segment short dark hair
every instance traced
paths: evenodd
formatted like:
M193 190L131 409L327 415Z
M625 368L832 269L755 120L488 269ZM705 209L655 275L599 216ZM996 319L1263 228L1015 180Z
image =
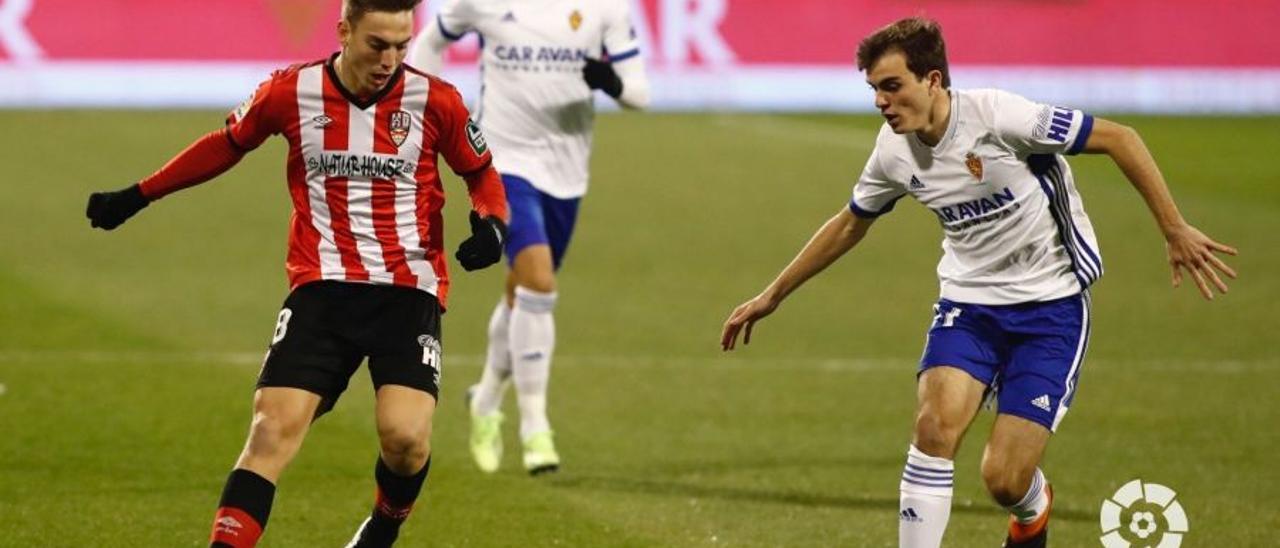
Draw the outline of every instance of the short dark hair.
M368 12L398 12L414 10L422 0L343 0L342 16L349 24L353 25Z
M936 21L921 17L912 17L895 21L863 39L859 44L856 55L858 70L867 71L883 56L894 51L901 51L906 58L908 69L919 78L924 78L931 70L939 70L942 76L942 87L947 88L951 86L945 45L940 26Z

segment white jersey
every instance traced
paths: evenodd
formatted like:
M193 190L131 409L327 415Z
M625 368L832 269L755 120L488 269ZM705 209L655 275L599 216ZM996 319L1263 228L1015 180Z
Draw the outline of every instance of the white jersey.
M543 192L562 199L581 197L586 192L594 115L593 95L583 79L584 58L606 58L616 63L640 54L637 40L631 24L627 0L551 0L532 2L513 0L446 0L440 9L436 23L445 37L455 41L471 30L480 33L482 44L482 83L477 118L492 147L495 165L502 174L522 177Z
M881 129L873 152L853 192L850 209L860 217L874 217L889 211L900 197L909 194L937 215L944 232L943 255L937 268L943 298L973 304L1010 304L1049 300L1082 292L1104 273L1093 229L1084 210L1069 167L1062 155L1080 153L1091 131L1094 119L1081 111L1035 103L1014 94L997 90L951 90L951 115L946 133L935 147L928 147L913 134L895 135L887 124Z

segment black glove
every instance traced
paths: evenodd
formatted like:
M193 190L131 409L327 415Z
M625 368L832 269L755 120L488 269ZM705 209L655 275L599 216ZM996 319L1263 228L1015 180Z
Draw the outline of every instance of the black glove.
M108 230L114 229L151 203L142 193L137 183L129 187L117 191L92 193L89 198L86 210L86 216L90 219L92 227Z
M615 99L619 97L623 89L623 84L620 78L614 70L610 62L587 58L583 71L583 77L590 89L599 89Z
M470 214L470 221L472 236L461 243L454 256L466 271L473 271L487 267L499 261L502 255L507 234L507 227L501 219L493 216L482 217L473 210Z

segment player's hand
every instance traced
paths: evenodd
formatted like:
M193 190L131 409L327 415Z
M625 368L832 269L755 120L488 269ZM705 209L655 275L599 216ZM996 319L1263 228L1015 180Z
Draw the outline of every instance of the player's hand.
M86 216L90 219L92 227L113 230L148 205L149 201L142 193L139 185L135 184L127 188L111 192L97 192L90 195L86 209Z
M1227 293L1228 287L1219 275L1219 272L1232 279L1237 277L1236 272L1214 253L1221 253L1234 256L1239 252L1234 248L1214 241L1193 226L1187 225L1166 234L1168 260L1172 271L1172 284L1175 289L1181 285L1183 278L1183 270L1190 275L1205 299L1212 300L1214 296L1210 284L1221 294Z
M586 58L583 70L583 77L589 88L602 90L611 97L618 98L623 91L623 84L620 78L614 70L611 62L604 61L590 58Z
M461 243L456 253L455 257L465 270L472 271L487 267L499 261L502 255L507 234L507 227L501 219L493 216L482 217L473 210L470 214L470 221L472 236Z
M735 348L739 332L745 330L743 344L749 344L753 327L755 323L772 313L778 306L778 302L763 293L737 307L726 321L723 327L721 340L722 350L727 351Z

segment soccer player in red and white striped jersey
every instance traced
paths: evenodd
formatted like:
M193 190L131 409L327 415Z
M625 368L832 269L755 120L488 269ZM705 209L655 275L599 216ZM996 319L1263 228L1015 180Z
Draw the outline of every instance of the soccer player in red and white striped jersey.
M381 449L375 470L377 486L375 508L353 539L351 546L390 546L416 499L429 469L431 421L439 388L440 320L448 289L441 210L444 196L437 165L439 156L465 180L472 202L471 237L462 243L455 257L469 271L498 262L506 235L507 204L486 141L452 85L402 64L413 30L413 10L421 0L345 0L338 28L342 50L329 58L278 70L243 104L228 116L225 127L202 137L150 177L121 191L92 194L86 212L93 226L112 230L154 200L223 174L272 135L283 135L289 146L286 172L293 208L286 265L291 291L282 308L254 399L254 417L247 444L227 482L209 540L213 546L254 547L267 521L278 477L300 447L311 420L330 409L366 356L376 392L376 413Z

